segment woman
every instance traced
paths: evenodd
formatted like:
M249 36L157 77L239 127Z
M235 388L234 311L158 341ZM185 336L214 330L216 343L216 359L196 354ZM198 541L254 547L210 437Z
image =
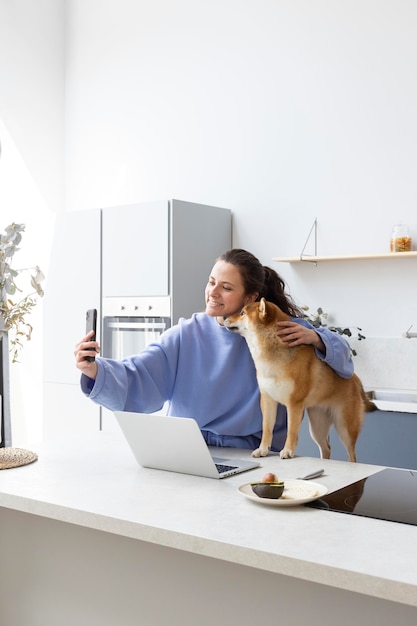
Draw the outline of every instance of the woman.
M169 415L192 417L197 421L208 445L256 449L260 445L262 427L259 393L253 361L244 338L227 330L223 325L223 318L239 311L247 304L263 297L276 304L291 317L293 321L279 322L276 333L291 346L311 344L319 358L329 364L341 377L349 378L354 372L348 343L339 335L324 328L314 328L305 320L301 318L302 314L285 291L285 283L273 269L261 265L258 259L245 250L232 249L218 258L211 272L205 291L206 311L194 314L190 319L181 319L178 324L162 334L159 341L151 344L138 354L119 361L97 357L94 362L86 361L92 347L99 351L98 342L88 342L91 332L75 348L76 365L82 372L81 389L89 398L113 411L117 410L150 413L160 410L167 400L167 411ZM286 408L279 405L272 447L273 451L281 451L286 435Z

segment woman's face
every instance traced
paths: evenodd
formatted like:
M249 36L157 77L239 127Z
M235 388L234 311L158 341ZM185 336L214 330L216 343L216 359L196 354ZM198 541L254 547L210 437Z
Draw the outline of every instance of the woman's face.
M256 300L258 294L246 294L244 288L240 272L237 267L224 261L218 261L214 266L211 272L205 291L206 313L210 316L223 318L223 317L237 313L248 303Z

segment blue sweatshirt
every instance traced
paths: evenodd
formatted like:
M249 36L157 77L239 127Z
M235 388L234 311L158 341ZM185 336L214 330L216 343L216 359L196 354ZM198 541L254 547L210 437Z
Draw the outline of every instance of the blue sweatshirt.
M167 400L167 414L175 416L192 417L197 421L209 445L226 446L255 449L259 444L262 432L262 419L259 394L254 363L244 338L219 325L216 319L204 313L196 313L189 319L181 319L178 324L163 333L158 342L152 343L138 354L119 360L96 358L98 369L95 381L82 374L81 383L82 391L95 402L111 410L151 413L160 410ZM354 372L349 345L343 337L324 328L314 329L320 336L326 347L326 356L316 350L317 357L329 364L342 378L350 378ZM286 408L279 404L273 440L272 449L278 451L282 450L286 437ZM312 328L306 320L292 318L296 322Z

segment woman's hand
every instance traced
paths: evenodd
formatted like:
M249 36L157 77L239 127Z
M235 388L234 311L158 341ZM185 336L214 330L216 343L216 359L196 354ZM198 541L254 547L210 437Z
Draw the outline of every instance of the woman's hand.
M97 341L88 341L94 335L94 331L90 331L75 347L74 353L76 361L76 367L82 371L87 376L92 379L95 379L97 374L97 366L96 362L87 360L85 357L92 356L92 348L96 353L100 353L100 347Z
M282 321L277 323L278 327L278 336L291 347L302 345L311 345L324 354L327 352L324 344L319 335L312 329L306 327L298 323L290 321Z

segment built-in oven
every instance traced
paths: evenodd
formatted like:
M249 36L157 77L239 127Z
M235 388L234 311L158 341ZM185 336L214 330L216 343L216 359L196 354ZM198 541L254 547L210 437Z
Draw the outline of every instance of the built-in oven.
M169 296L161 297L108 297L103 299L102 339L101 354L106 358L121 359L127 356L138 353L150 343L158 339L163 332L171 326L171 305Z

